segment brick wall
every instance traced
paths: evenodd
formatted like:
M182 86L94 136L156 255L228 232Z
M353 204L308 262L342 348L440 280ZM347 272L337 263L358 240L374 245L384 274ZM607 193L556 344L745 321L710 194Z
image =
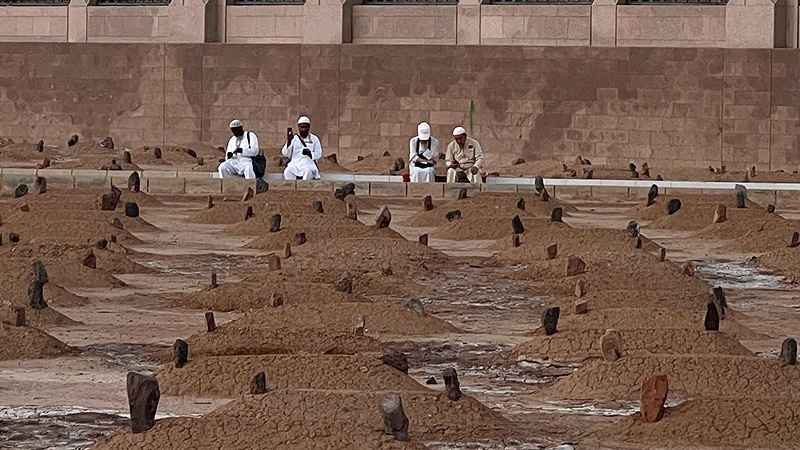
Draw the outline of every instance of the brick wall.
M481 31L480 36L481 44L492 45L526 45L549 46L561 45L568 46L589 46L591 39L591 6L576 5L568 6L544 5L482 5L480 23Z
M121 145L225 143L229 119L239 117L258 134L265 146L281 146L286 128L301 114L310 115L328 153L337 152L343 160L387 149L405 149L420 120L430 121L435 136L447 140L454 125L468 125L470 102L474 103L474 133L490 154L540 159L570 160L579 154L598 163L715 166L797 169L800 164L800 50L763 50L644 48L328 45L0 44L0 136L64 142L71 133L98 140L110 134Z

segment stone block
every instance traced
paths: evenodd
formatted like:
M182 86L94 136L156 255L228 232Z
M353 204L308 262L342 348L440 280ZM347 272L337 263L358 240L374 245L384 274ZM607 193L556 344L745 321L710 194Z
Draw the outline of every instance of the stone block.
M35 183L36 175L5 175L5 173L2 177L2 193L7 195L13 193L17 186L24 184L28 185L30 191L32 191Z
M222 179L216 179L208 177L210 178L184 179L184 193L192 195L203 195L222 194Z
M329 192L333 192L336 186L345 183L323 180L298 180L296 183L296 190Z
M407 183L399 182L372 182L370 185L370 196L385 197L405 197L407 192Z
M186 180L182 178L163 178L159 177L153 178L147 177L142 181L146 181L147 193L152 194L185 194L185 186Z
M222 179L222 193L227 195L228 194L233 194L240 195L244 192L246 188L251 187L255 192L256 186L255 180L246 180L242 178L231 178L229 179Z
M268 180L269 190L284 191L296 190L297 182L293 180Z
M354 182L355 188L355 195L358 196L369 196L370 194L370 184L372 183L366 182ZM344 184L346 183L342 183L342 185Z
M73 176L69 174L52 174L52 175L48 173L45 175L43 170L43 175L46 180L48 190L55 189L73 189L75 186L75 180ZM33 189L33 186L30 186L31 190Z
M111 180L106 171L73 171L74 184L75 188L82 189L100 189L110 187ZM125 185L127 185L127 181Z
M458 183L444 183L444 197L449 198L458 198L459 192L463 189L467 189L467 194L469 198L480 192L480 184Z
M173 171L163 170L165 171L157 170L146 170L141 172L141 176L145 178L177 178L177 171Z
M479 185L480 192L493 193L517 193L518 189L517 185L503 184L488 184L484 183L484 184Z
M423 198L426 196L430 196L433 198L442 198L444 195L444 183L406 183L406 195L409 197L418 198Z

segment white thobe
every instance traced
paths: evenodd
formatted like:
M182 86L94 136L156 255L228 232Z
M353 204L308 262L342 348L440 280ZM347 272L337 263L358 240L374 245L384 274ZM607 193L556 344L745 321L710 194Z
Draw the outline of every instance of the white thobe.
M219 165L218 170L220 178L230 178L236 176L244 176L244 178L250 180L256 178L251 157L256 157L259 153L258 139L255 133L251 132L246 132L241 138L234 136L231 137L227 146L226 153L233 153L236 148L240 148L244 151L240 154L236 154Z
M416 167L415 162L421 156L429 160L437 159L439 155L438 152L438 142L435 138L431 137L429 141L430 147L424 150L421 142L419 146L419 154L417 150L419 138L415 137L410 140L409 173L411 182L435 182L436 166L426 167Z
M290 144L284 145L281 151L284 156L290 158L291 160L284 171L284 180L294 180L300 177L304 180L315 179L320 179L319 171L315 161L322 157L322 147L319 138L311 132L305 139L295 134ZM302 154L303 148L308 148L312 154L311 158Z

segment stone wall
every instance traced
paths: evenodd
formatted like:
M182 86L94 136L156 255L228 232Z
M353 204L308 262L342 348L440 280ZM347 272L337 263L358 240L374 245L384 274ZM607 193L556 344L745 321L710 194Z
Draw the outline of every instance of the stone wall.
M453 125L470 126L470 104L474 107L471 129L489 153L536 159L572 160L578 154L597 163L706 166L723 164L738 169L754 164L761 168L796 170L800 164L800 50L468 46L292 45L56 44L0 44L0 136L61 142L74 133L99 140L110 134L120 146L205 143L220 145L228 138L227 122L237 116L259 134L264 145L278 146L298 115L309 114L328 154L336 151L343 160L390 149L406 149L419 121L430 121L435 136L447 140Z

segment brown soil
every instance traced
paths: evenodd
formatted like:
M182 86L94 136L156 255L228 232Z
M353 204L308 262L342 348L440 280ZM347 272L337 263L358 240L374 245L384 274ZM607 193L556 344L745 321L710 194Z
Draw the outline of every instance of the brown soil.
M13 303L4 302L0 307L0 322L5 322L10 324L14 323L16 316L14 309L15 306L25 306L26 312L26 323L28 327L45 328L51 326L65 326L78 325L82 323L72 319L52 308L45 308L41 310L35 310L26 305L20 305L21 302Z
M648 354L701 354L752 355L754 354L733 337L725 333L686 329L656 329L648 328L621 330L624 342L623 349L624 354L630 356ZM531 340L517 346L512 350L510 355L513 360L521 356L528 358L541 359L546 357L552 360L570 362L580 361L603 358L599 340L606 330L581 329L577 330L560 331L552 336L536 336Z
M244 220L249 203L218 201L215 200L213 207L209 209L207 208L194 212L189 217L189 221L194 223L211 224L233 224Z
M302 225L303 221L301 217L300 220L296 220L297 226L286 225L282 227L280 231L272 233L266 227L260 232L260 236L247 244L246 248L265 250L282 250L286 243L293 243L293 250L297 247L299 254L303 247L294 245L295 235L301 232L305 233L309 244L325 244L334 245L343 238L374 239L389 239L404 240L396 231L386 228L382 229L366 226L356 221L344 222L339 222L338 226L334 224L313 226L313 219L309 220L310 225ZM235 224L233 227L248 228L251 223ZM242 233L251 235L251 233Z
M800 222L786 219L772 215L766 215L762 218L753 218L737 221L727 221L723 223L710 225L697 232L697 236L703 239L728 240L722 247L725 251L736 252L744 252L763 253L784 248L789 245L793 231L800 231Z
M355 336L350 329L346 332L336 332L320 328L311 328L311 323L302 328L291 328L269 329L258 325L247 326L235 321L230 324L221 325L212 333L203 332L193 335L188 341L193 357L204 355L209 356L256 355L271 354L287 354L348 355L378 352L382 347L379 341L368 336ZM171 361L171 350L165 352L161 361Z
M267 376L267 389L305 389L378 391L387 390L408 392L421 391L431 391L405 374L381 362L377 355L371 356L328 355L320 356L277 355L248 355L244 356L204 357L192 360L185 366L177 370L173 364L166 364L157 374L162 395L212 397L236 397L249 394L251 381L256 373L264 371Z
M364 156L362 161L352 161L342 162L343 165L352 172L372 174L388 174L397 158L402 158L405 162L409 156L406 152L394 152L387 156L383 156L383 153L377 154L371 154ZM403 172L407 172L407 168L404 168Z
M800 396L800 372L794 366L783 366L780 361L748 356L714 355L628 355L615 362L601 361L591 362L572 375L561 380L548 390L547 395L559 398L580 399L614 399L639 400L642 382L654 373L664 373L668 379L670 393L675 396L697 398L746 398L753 399L780 398L797 400Z
M68 346L59 340L36 328L29 326L21 327L17 327L0 322L0 339L4 343L0 348L0 361L19 359L49 358L67 355L79 354L78 350Z
M132 434L128 429L115 434L107 442L95 446L97 450L141 448L202 449L237 449L272 448L306 450L317 449L399 449L420 448L423 441L470 442L477 438L512 438L527 434L495 412L468 396L457 402L451 402L444 394L422 393L402 393L403 405L411 423L409 430L412 443L398 443L384 436L384 427L377 406L385 394L357 391L337 392L276 390L261 396L249 396L221 407L200 419L167 419L158 421L155 428L146 433Z
M716 447L722 446L738 448L761 449L792 449L797 447L796 431L793 425L800 412L800 407L795 400L775 398L769 399L737 399L733 398L719 399L691 399L678 406L667 409L663 419L657 423L643 423L638 415L624 420L597 435L613 441L630 443L648 446L655 442L672 442L683 448L695 448L699 446Z
M748 208L741 209L735 208L735 200L716 203L684 203L679 211L671 215L667 215L665 205L662 209L663 213L647 224L645 228L656 229L681 230L699 230L712 225L715 210L718 204L722 204L727 207L727 223L737 223L757 219L766 220L770 217L764 209L752 203L748 203ZM647 208L660 208L659 203ZM649 210L644 213L649 215Z
M356 315L364 315L366 323L366 333L372 336L381 334L398 335L432 335L449 333L458 331L455 327L444 321L429 315L421 316L403 306L365 302L325 303L285 304L281 307L255 310L227 324L226 332L236 333L247 333L251 330L263 329L267 330L304 329L311 327L338 333L352 333L352 318Z

